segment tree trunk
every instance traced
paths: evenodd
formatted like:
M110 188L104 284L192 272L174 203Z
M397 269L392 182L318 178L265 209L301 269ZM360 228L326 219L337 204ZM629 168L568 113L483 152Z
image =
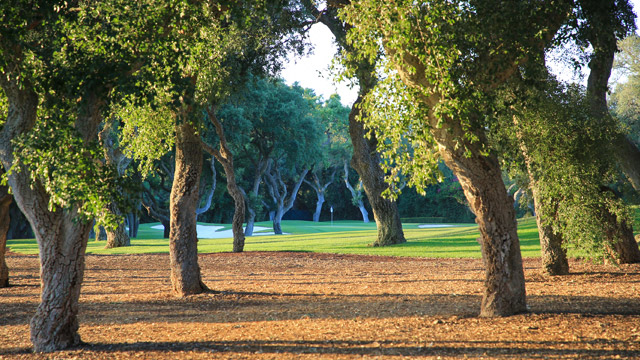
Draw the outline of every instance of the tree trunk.
M250 208L247 208L248 216L246 220L246 225L245 230L244 232L245 236L252 236L253 234L255 222L256 214L254 210Z
M118 225L118 227L112 231L106 229L107 241L105 249L120 247L130 246L130 239L128 234L126 230L124 221L121 221ZM116 203L111 203L108 207L109 211L115 215L120 216L122 215Z
M349 169L346 159L344 162L344 181L348 190L349 190L352 196L353 202L357 201L357 205L361 213L364 223L369 223L369 219L368 212L365 207L362 198L361 189L362 191L362 183L360 180L358 190L354 189L349 180Z
M222 125L218 120L212 107L207 110L208 117L214 126L220 142L220 149L218 150L205 145L205 148L222 164L227 180L227 188L234 201L234 214L232 222L232 230L234 238L233 245L233 252L242 252L244 249L245 239L245 235L243 231L243 226L245 215L245 198L242 191L237 184L235 174L233 159L233 155L228 147L226 137Z
M458 178L478 223L481 236L483 257L486 261L484 291L480 313L481 317L506 316L527 311L526 300L525 283L513 201L506 192L497 159L493 156L484 157L476 149L469 158L460 150L455 150L455 142L444 134L446 131L435 132L437 141L441 144L441 153L447 165Z
M358 207L361 213L363 220L364 223L368 223L370 222L368 214L368 212L366 209L362 200L359 200Z
M535 186L532 181L532 188L536 218L541 248L542 273L549 275L565 275L569 274L569 266L566 249L562 246L563 238L561 234L554 232L552 227L544 222L542 204Z
M557 211L552 214L545 214L543 207L543 200L541 197L539 186L540 184L534 173L534 164L530 156L527 145L520 130L516 130L522 153L524 158L529 180L529 184L533 196L535 213L539 236L541 247L542 273L549 275L565 275L569 274L569 265L567 257L566 249L562 246L563 240L562 234L555 232L552 227L546 222L546 218L556 217ZM514 116L514 126L519 127L518 119ZM558 203L553 199L549 199L553 203Z
M16 202L33 227L39 248L41 285L41 301L30 323L31 337L35 352L46 352L59 350L80 344L80 337L78 333L78 302L84 271L84 257L89 234L92 224L78 219L76 210L49 209L49 196L43 185L37 181L32 181L27 170L23 168L12 173L8 178ZM19 86L15 80L0 76L0 83L9 101L9 109L5 124L0 132L0 160L5 169L14 165L12 140L32 129L35 123L38 103L38 96L26 79ZM100 121L99 110L100 98L89 92L84 98L85 112L76 120L76 127L86 142L92 141L97 133L96 129Z
M176 125L175 170L170 200L170 253L171 281L174 292L179 296L184 296L201 293L208 290L206 286L202 281L198 261L196 222L196 209L199 199L199 185L202 168L202 145L199 135L193 125L184 118L181 124Z
M315 211L313 215L313 221L315 222L319 222L320 217L323 204L325 202L325 198L324 193L317 193L317 198L316 207Z
M372 208L377 227L377 238L372 246L384 246L406 242L396 202L382 197L382 193L389 187L384 179L385 175L380 165L380 158L377 152L377 140L374 135L367 139L363 123L357 120L360 110L359 104L366 93L362 91L364 87L361 83L361 91L358 99L354 104L349 115L349 131L353 146L353 153L351 165L357 172L362 180L364 189Z
M282 219L284 212L282 207L278 207L273 218L273 224L274 234L278 235L282 235L283 233L281 225Z
M604 118L610 116L607 101L608 82L610 77L615 54L617 50L616 25L612 23L615 16L611 11L616 11L617 7L614 0L594 2L583 2L583 6L590 17L587 21L600 25L595 30L590 32L588 39L594 49L589 64L590 72L587 83L587 97L589 101L591 115L596 118ZM640 262L640 251L637 243L634 239L632 226L607 210L603 210L603 220L608 229L609 237L608 242L612 245L611 249L615 252L615 258L622 263L631 263ZM619 161L628 178L633 180L635 175L629 163L630 159L634 153L627 141L617 148Z
M389 187L384 180L385 175L380 165L380 159L377 149L377 140L374 135L367 139L363 123L356 120L360 112L359 105L364 97L375 85L376 79L371 76L373 65L361 63L356 75L360 88L359 96L351 109L349 116L349 131L353 147L353 153L351 165L359 175L372 208L378 231L377 238L372 246L383 246L402 243L406 242L396 202L382 197L381 193ZM327 26L334 36L336 41L348 53L353 52L352 46L347 43L347 30L352 26L340 20L338 16L338 9L342 7L345 3L338 2L331 4L323 11L318 10L312 1L304 0L303 5L312 16Z
M9 286L9 270L5 260L6 244L10 221L10 206L12 202L12 197L8 192L8 186L0 186L0 288L7 287ZM0 169L0 177L3 173Z

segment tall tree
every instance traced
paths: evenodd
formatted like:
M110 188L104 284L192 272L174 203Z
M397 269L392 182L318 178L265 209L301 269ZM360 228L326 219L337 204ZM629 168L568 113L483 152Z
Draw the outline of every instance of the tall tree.
M486 260L483 298L480 316L503 316L526 311L525 283L512 199L507 195L496 154L490 150L486 135L488 110L491 106L493 92L500 87L536 52L531 50L546 47L569 14L572 3L562 1L544 5L536 2L492 1L417 3L410 1L388 3L372 0L359 2L346 8L346 21L354 25L349 35L352 44L357 47L364 58L376 60L383 44L387 77L367 96L367 122L375 127L378 135L384 134L387 142L380 142L400 172L412 175L409 184L420 185L436 180L436 175L424 171L436 168L439 155L459 180L479 226L483 256ZM412 153L405 152L407 141L411 144Z
M635 30L635 15L628 1L619 1L609 0L605 1L583 0L579 2L581 11L586 21L581 29L580 35L594 48L589 61L590 72L587 84L587 94L591 116L605 120L610 116L607 104L608 83L613 65L615 53L618 51L617 42ZM624 263L631 263L640 262L640 250L633 236L633 232L630 221L603 207L603 219L608 222L610 242L617 261ZM634 146L624 135L619 135L617 141L620 145L619 159L625 159L632 151L624 150ZM627 160L621 160L622 167L632 180L640 164ZM636 165L632 167L628 165Z
M114 170L97 164L99 151L95 143L102 113L111 93L124 82L135 81L136 70L145 65L138 45L155 44L159 37L158 24L163 24L174 10L157 4L138 3L125 7L106 1L98 3L57 4L4 2L0 5L3 21L0 27L0 83L9 102L8 115L0 133L0 161L10 172L8 179L16 202L35 230L40 252L42 293L41 301L31 322L31 340L36 352L58 350L79 344L77 311L84 269L84 254L93 216L109 216L103 212L108 201L119 196L109 185L118 184ZM115 224L116 219L112 217L104 223Z
M131 159L125 156L122 152L117 143L117 129L118 123L113 119L105 122L102 130L99 132L98 137L104 149L105 162L110 166L115 167L119 176L124 176L124 172L131 162ZM107 241L105 248L113 248L117 247L130 246L130 239L125 227L125 222L123 218L115 229L106 229ZM122 212L115 201L108 205L107 210L117 217L122 218Z
M378 233L372 246L384 246L406 242L396 202L382 195L390 189L385 180L385 173L380 164L381 160L380 154L376 151L378 143L376 135L368 132L365 128L363 120L369 115L361 110L362 101L376 85L377 79L372 75L373 67L371 61L357 60L354 55L354 45L347 43L347 31L352 27L352 23L342 21L337 16L339 9L349 4L349 0L328 2L326 9L321 12L311 0L303 0L303 4L314 18L328 27L333 34L338 45L343 53L342 57L349 60L353 69L352 76L357 80L359 87L359 93L358 98L352 107L349 116L349 132L353 147L353 155L351 161L351 165L359 175L373 211Z

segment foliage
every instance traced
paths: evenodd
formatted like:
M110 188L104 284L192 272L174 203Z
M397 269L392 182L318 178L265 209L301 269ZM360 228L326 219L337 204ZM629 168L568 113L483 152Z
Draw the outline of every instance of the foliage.
M483 153L490 151L479 141L484 128L490 125L491 118L480 115L490 111L494 89L512 74L514 65L531 56L531 50L545 41L553 31L553 24L545 23L557 18L567 6L563 1L546 4L527 2L463 1L429 2L417 3L409 0L391 3L376 0L354 2L345 8L342 15L346 22L355 25L348 35L349 42L357 51L349 55L370 62L377 62L377 74L384 77L366 98L362 106L366 113L365 122L380 138L379 149L387 161L385 168L391 181L401 181L400 173L409 175L408 184L421 189L443 178L437 171L439 158L436 144L431 135L431 131L443 128L445 123L460 124L461 134L450 134L456 143L455 150L470 152L466 144L479 144ZM354 61L346 61L347 66Z
M577 85L563 85L550 79L535 87L527 87L519 98L524 102L515 106L512 96L505 95L505 105L509 107L502 115L503 126L499 137L506 139L511 137L511 149L526 149L530 174L536 180L543 214L554 214L543 218L543 222L550 225L567 240L566 246L575 246L596 259L606 255L605 248L611 224L602 221L607 212L616 214L619 219L629 220L626 208L612 191L607 191L603 184L614 182L617 176L615 165L611 160L614 149L611 141L620 131L617 122L611 117L597 118L590 115L585 89ZM522 159L514 161L504 152L504 163L524 164ZM514 116L518 119L514 124Z
M622 72L627 77L626 82L622 82L617 84L610 98L610 105L612 113L627 126L627 135L633 140L636 145L640 144L640 103L638 102L640 86L640 37L637 35L632 35L619 42L620 51L616 56L614 64L614 68Z

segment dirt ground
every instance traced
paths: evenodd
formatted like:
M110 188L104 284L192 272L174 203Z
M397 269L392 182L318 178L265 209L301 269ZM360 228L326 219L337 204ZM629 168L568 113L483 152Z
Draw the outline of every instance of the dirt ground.
M0 290L0 359L285 359L436 358L640 358L640 265L615 266L586 264L572 260L572 275L560 277L539 276L537 259L525 259L529 313L505 318L478 318L483 274L481 261L472 259L424 259L294 253L260 253L200 255L200 263L205 283L214 291L184 299L175 298L170 291L168 255L88 256L80 307L80 334L86 344L76 349L49 354L31 354L28 323L39 301L38 261L36 257L11 254L7 256L13 287Z

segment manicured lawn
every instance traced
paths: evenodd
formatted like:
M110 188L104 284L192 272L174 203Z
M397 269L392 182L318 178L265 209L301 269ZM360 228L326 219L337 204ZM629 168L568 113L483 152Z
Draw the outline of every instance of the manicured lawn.
M325 222L316 223L305 221L283 221L283 231L291 235L273 235L253 236L246 239L245 251L291 251L395 256L431 257L446 258L481 257L480 248L476 240L479 236L476 224L454 224L450 227L438 228L419 228L417 224L404 224L404 231L408 243L380 248L369 247L376 237L375 223L364 224L358 221L337 221L333 223ZM157 223L140 225L139 237L131 240L131 247L104 250L104 241L97 242L90 238L86 253L101 254L166 253L169 251L168 239L162 239L162 229L152 229ZM523 257L538 257L540 249L535 219L530 218L519 221L519 233ZM198 245L199 253L228 252L232 250L232 241L229 237L217 239L200 239ZM14 252L28 254L36 254L38 250L35 239L9 240L7 246ZM220 231L229 230L230 224L200 224L205 225L224 226ZM271 222L262 222L255 225L270 228Z

